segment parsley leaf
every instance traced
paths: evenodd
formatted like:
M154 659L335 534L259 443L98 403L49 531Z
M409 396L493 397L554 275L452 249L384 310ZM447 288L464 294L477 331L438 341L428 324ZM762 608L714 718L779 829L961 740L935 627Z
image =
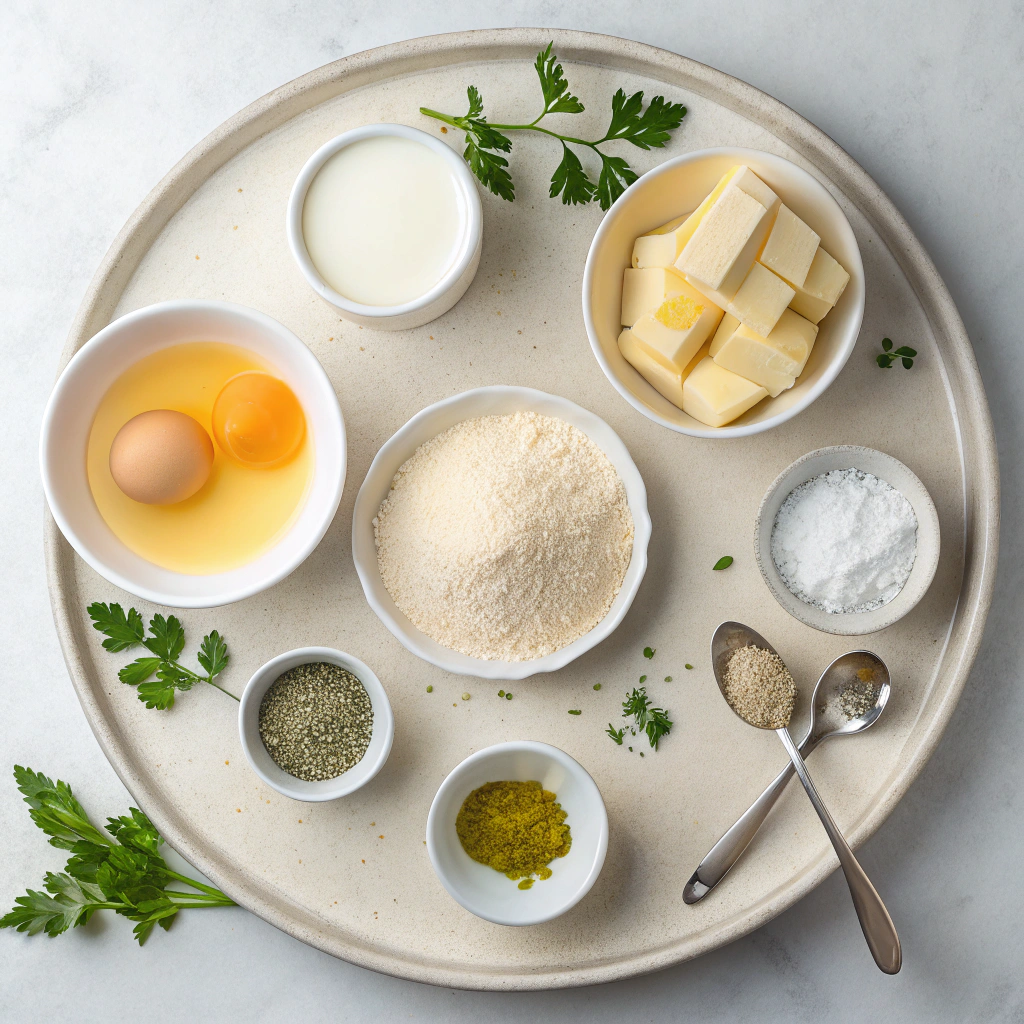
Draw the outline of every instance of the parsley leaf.
M545 50L539 53L535 62L535 68L539 77L545 104L544 114L560 112L567 113L582 113L585 108L581 101L569 92L568 84L563 74L562 66L557 62L557 58L552 52L553 42L550 42Z
M143 641L144 646L159 658L165 661L175 661L183 649L185 639L184 630L176 616L165 617L157 613L150 621L150 631L152 636Z
M489 152L480 145L479 140L467 131L464 155L472 171L483 184L495 195L510 202L514 201L514 186L511 176L507 171L508 161L496 153Z
M612 98L612 118L604 140L623 139L644 150L663 147L670 139L670 133L679 127L686 112L685 106L667 102L663 96L654 96L646 110L642 111L643 92L638 92L627 98L621 87Z
M614 202L625 190L632 183L639 177L622 157L609 156L601 153L602 168L598 184L597 193L600 205L603 210L608 210Z
M563 205L585 204L597 199L605 211L638 176L624 158L604 153L600 147L609 142L626 141L643 150L663 147L686 115L685 105L668 102L663 96L654 96L645 110L642 91L627 97L623 89L616 90L611 102L612 110L608 130L602 138L592 141L556 132L539 124L547 115L556 113L577 114L585 109L579 98L571 92L562 67L550 44L538 54L534 63L544 102L542 112L531 122L518 124L490 123L484 115L484 102L478 89L472 85L467 88L468 108L465 115L449 115L422 106L419 112L466 132L466 146L464 155L473 173L494 195L513 202L515 190L506 159L498 154L511 152L511 142L505 131L535 131L558 139L563 147L562 159L552 176L549 194L551 198L561 197ZM601 172L596 183L588 174L571 146L586 147L601 158Z
M215 630L204 637L197 658L198 662L211 679L219 674L226 668L229 658L226 645L219 633Z
M596 191L595 187L586 174L578 157L563 142L563 158L552 176L549 196L553 198L561 194L563 204L586 204L592 200Z
M143 642L145 631L142 617L133 607L126 616L121 606L116 603L109 605L96 602L88 606L87 611L93 621L94 628L103 633L108 638L101 643L108 652L117 653Z
M616 744L621 746L623 743L625 732L625 728L615 729L613 725L610 722L606 731L606 732Z

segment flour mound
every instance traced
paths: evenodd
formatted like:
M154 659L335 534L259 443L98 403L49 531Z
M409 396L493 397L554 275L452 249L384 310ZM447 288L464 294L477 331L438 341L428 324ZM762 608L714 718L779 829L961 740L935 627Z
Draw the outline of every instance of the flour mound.
M420 446L398 472L374 522L379 572L395 603L417 628L440 644L475 658L515 662L543 657L581 638L605 617L620 589L631 557L634 529L622 481L602 450L579 429L559 419L531 412L464 420Z

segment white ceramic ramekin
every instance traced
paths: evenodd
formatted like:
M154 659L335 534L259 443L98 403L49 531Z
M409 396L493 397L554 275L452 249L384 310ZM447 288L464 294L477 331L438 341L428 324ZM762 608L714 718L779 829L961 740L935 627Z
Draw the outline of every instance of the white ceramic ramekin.
M476 916L498 924L518 926L545 923L571 909L591 890L603 867L608 845L608 817L601 793L591 776L577 761L559 748L537 741L515 741L494 745L470 755L447 776L434 798L428 815L426 837L429 858L440 881L456 901ZM567 815L566 822L570 829L571 846L567 855L551 862L552 877L536 881L531 889L519 890L517 882L470 858L463 848L456 832L456 819L464 800L477 788L492 781L536 781L553 793Z
M489 386L461 393L420 411L383 445L371 464L354 504L352 534L354 563L368 603L391 632L408 650L430 663L450 672L498 680L519 680L535 674L560 669L607 638L624 618L641 584L647 565L647 551L652 529L644 482L626 447L611 427L596 415L563 398L533 389L507 386ZM620 590L605 618L577 641L545 657L517 662L478 659L444 647L421 632L399 609L385 587L378 568L373 522L399 468L421 444L461 421L482 416L511 414L530 411L561 419L579 428L602 449L622 479L634 526L633 553Z
M583 281L583 314L592 350L609 381L628 403L651 420L681 433L702 437L721 438L749 436L782 424L813 403L835 379L853 351L863 319L865 293L863 264L854 232L836 200L813 175L780 156L739 148L719 148L695 152L671 159L639 178L617 200L602 221L589 250ZM782 201L818 233L823 247L850 273L850 281L835 308L822 320L809 362L796 384L775 399L765 399L729 426L714 429L692 418L659 394L623 357L618 349L623 271L631 265L634 238L697 208L729 167L745 163L781 197Z
M400 124L371 124L345 132L326 143L309 158L294 183L287 207L286 226L290 249L303 275L317 293L340 311L344 319L372 329L395 331L422 326L447 312L466 292L478 269L482 244L482 207L476 182L464 160L443 142L420 130ZM458 192L463 222L459 252L448 272L430 291L415 300L396 306L375 306L358 303L338 293L325 282L309 257L302 232L302 215L307 190L323 164L341 149L369 137L394 136L420 143L440 155L450 167Z
M376 675L360 660L334 649L319 647L307 647L286 652L263 665L251 678L244 689L239 708L239 733L242 747L249 764L262 781L287 797L305 802L322 802L336 799L352 793L370 781L381 770L389 755L394 737L394 717L385 690ZM336 778L317 782L304 781L284 771L274 762L262 741L259 731L259 709L265 693L282 674L300 665L320 662L335 664L349 671L361 681L371 701L373 712L373 723L371 741L362 759L353 767Z
M118 318L89 340L73 357L57 381L44 412L40 446L40 458L44 492L55 521L76 552L105 579L132 594L158 604L182 608L214 607L238 601L268 588L290 574L313 551L330 526L340 501L346 474L346 436L341 410L332 384L315 356L292 332L265 314L241 305L212 301L171 301L145 307ZM270 365L295 393L304 410L314 452L313 476L301 509L289 529L270 550L240 568L208 575L188 575L159 567L130 550L105 523L93 499L87 478L86 451L93 418L106 391L129 366L157 350L193 341L220 341L247 349Z
M940 529L936 508L923 483L910 469L893 457L863 446L841 445L814 450L795 461L776 478L762 500L755 523L754 536L755 558L766 583L779 604L800 621L826 633L851 636L873 633L892 625L911 611L928 591L937 570L940 551ZM824 473L853 467L875 476L901 492L912 506L918 522L916 559L910 575L902 590L887 604L874 610L860 613L832 614L801 600L787 588L772 558L771 537L776 517L783 502L796 487Z

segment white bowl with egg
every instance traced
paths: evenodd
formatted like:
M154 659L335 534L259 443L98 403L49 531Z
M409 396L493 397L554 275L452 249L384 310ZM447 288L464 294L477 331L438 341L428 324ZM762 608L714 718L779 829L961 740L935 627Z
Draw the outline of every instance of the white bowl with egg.
M57 381L44 412L40 446L42 481L49 508L63 535L88 565L110 582L132 594L155 603L180 608L214 607L245 599L281 581L303 562L326 533L340 502L346 474L346 438L343 418L334 388L316 357L294 334L277 321L252 308L223 302L180 300L148 306L119 317L89 340L72 358ZM313 475L301 505L283 536L251 562L231 570L202 576L164 569L135 553L115 535L99 512L91 492L86 467L86 448L93 419L104 394L130 365L158 350L191 341L220 341L251 351L291 388L301 404L314 454Z
M533 741L514 741L494 745L470 755L447 776L434 798L427 818L426 841L431 864L444 887L459 904L477 916L497 924L519 926L538 924L554 919L576 905L591 890L603 867L608 845L608 817L601 793L591 776L577 761L555 746ZM567 856L550 861L551 875L523 891L503 874L468 857L456 832L456 818L466 798L477 788L492 781L535 781L552 793L566 814L572 842Z
M695 152L666 161L634 182L615 202L599 226L588 253L583 284L583 312L588 336L596 359L616 391L639 412L667 428L693 436L719 438L750 436L784 423L814 402L833 382L851 354L862 324L865 297L864 270L855 235L842 209L825 186L805 170L777 155L740 148L718 148ZM765 399L730 424L712 428L686 414L658 392L621 354L618 347L623 271L631 265L634 239L698 207L726 171L736 165L747 165L804 221L820 236L822 248L833 256L851 277L836 306L822 319L808 362L794 386L775 397Z
M365 327L382 330L403 330L421 326L444 314L464 295L478 270L482 244L482 207L475 179L463 159L444 142L420 130L400 124L370 124L351 130L328 141L309 158L293 185L287 208L286 227L290 249L303 276L318 294L341 312L343 318Z
M533 389L507 386L492 386L466 391L428 407L412 418L382 446L372 463L357 496L353 513L352 539L354 563L368 603L392 634L411 652L446 671L496 680L516 680L560 669L607 638L624 618L640 586L646 569L651 527L644 482L625 445L609 425L592 413L563 398ZM567 646L542 657L520 661L484 660L443 646L419 630L398 607L383 583L378 565L373 522L384 499L388 496L395 474L420 445L458 423L469 419L530 411L563 420L585 433L603 452L621 478L635 529L631 556L621 587L605 617L590 631Z
M239 707L239 732L241 744L249 765L262 781L283 795L303 802L322 802L341 798L364 786L378 774L389 756L394 736L394 716L385 691L379 679L365 663L349 654L331 648L307 647L286 652L265 663L250 679L243 692ZM265 694L281 675L300 665L325 662L336 665L356 676L362 684L372 704L373 722L370 742L361 760L347 771L334 778L318 781L302 780L286 772L272 759L261 738L259 728L259 712Z
M754 528L754 553L763 578L772 594L782 607L801 622L826 633L849 636L863 635L885 629L907 615L923 598L936 575L940 551L940 532L938 515L933 501L920 479L904 464L888 454L862 446L840 445L812 451L791 464L772 483L761 502ZM902 494L910 504L917 520L917 546L913 567L902 589L886 604L868 611L831 613L802 600L790 591L779 572L772 555L772 535L778 513L786 499L795 488L825 473L853 468L870 474L885 482Z

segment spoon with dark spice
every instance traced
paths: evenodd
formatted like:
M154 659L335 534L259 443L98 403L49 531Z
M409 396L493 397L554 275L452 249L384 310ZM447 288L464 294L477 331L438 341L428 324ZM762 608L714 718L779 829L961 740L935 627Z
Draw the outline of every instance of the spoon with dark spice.
M812 695L810 719L806 733L798 748L804 760L821 743L832 738L858 735L876 723L890 696L890 675L885 663L876 655L868 651L852 651L838 657L821 674ZM795 773L794 765L790 761L751 806L719 840L702 860L684 888L683 899L690 906L700 901L718 884L743 854Z
M886 974L897 974L901 967L902 959L900 942L888 911L815 789L801 755L788 730L796 695L796 687L782 660L767 641L752 629L738 622L728 621L720 625L712 638L711 651L716 680L724 697L738 717L754 727L774 730L787 750L795 770L831 841L845 875L864 935L877 966Z

